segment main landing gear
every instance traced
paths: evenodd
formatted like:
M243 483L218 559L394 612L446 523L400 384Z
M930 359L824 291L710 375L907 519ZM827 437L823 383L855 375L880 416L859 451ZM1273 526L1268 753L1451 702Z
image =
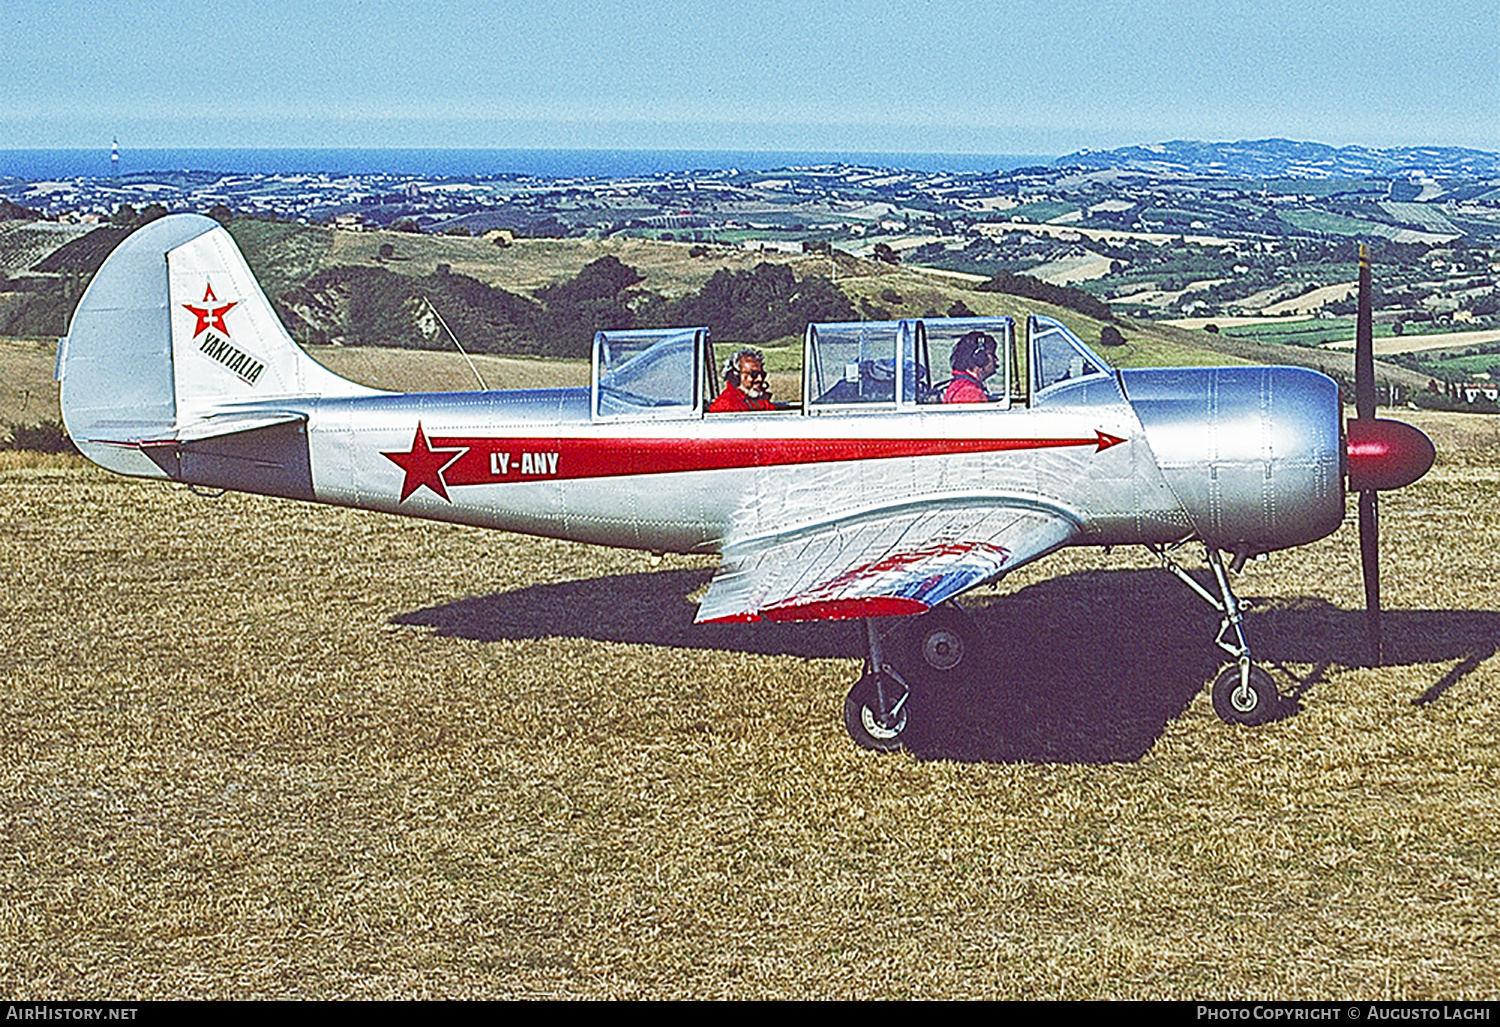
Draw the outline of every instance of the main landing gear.
M903 639L900 670L888 660L886 646L873 619L864 620L868 652L864 673L851 689L844 703L844 722L850 735L859 746L878 751L895 751L911 741L913 713L936 705L946 696L955 694L972 674L982 655L982 637L977 626L963 609L952 603L936 607L911 621Z
M864 672L844 701L844 723L852 739L863 748L892 752L911 742L913 719L928 720L944 701L959 695L981 659L982 637L976 625L958 605L948 602L910 621L901 646L899 669L888 660L886 646L873 620L864 620L868 651ZM1230 587L1229 572L1240 570L1248 554L1239 553L1227 570L1220 551L1206 544L1206 558L1213 575L1216 594L1175 563L1170 554L1176 546L1149 546L1164 566L1221 615L1216 643L1233 660L1213 681L1211 692L1214 711L1226 723L1257 726L1286 716L1293 706L1280 694L1272 675L1252 661L1241 605Z
M1217 597L1172 560L1166 546L1150 546L1166 568L1222 615L1216 642L1234 660L1214 680L1211 691L1213 708L1218 716L1227 723L1257 726L1279 718L1288 712L1288 707L1269 673L1251 661L1249 644L1244 630L1242 609L1230 586L1228 576L1219 551L1211 545L1205 544L1206 557L1214 576L1218 592ZM1237 554L1230 569L1237 571L1242 567L1247 554Z
M874 619L864 619L869 654L864 673L851 689L844 703L844 721L851 738L863 748L886 752L900 749L909 726L907 706L911 691L904 678L886 661L883 646Z

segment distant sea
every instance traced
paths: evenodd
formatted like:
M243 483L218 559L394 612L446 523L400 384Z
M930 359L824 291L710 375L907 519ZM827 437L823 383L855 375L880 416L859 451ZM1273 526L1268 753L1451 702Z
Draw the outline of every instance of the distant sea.
M119 172L202 171L238 173L330 173L460 177L509 174L554 178L593 176L623 177L704 170L760 170L835 163L923 171L986 172L1046 164L1053 158L1039 155L1006 155L792 151L591 150L388 149L120 149ZM109 147L90 149L0 149L0 177L39 179L110 176L113 172Z

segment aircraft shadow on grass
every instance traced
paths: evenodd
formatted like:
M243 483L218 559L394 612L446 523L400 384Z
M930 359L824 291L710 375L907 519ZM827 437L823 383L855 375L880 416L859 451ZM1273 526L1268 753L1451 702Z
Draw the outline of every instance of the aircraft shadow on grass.
M942 701L928 701L906 747L920 757L993 762L1119 762L1139 759L1221 667L1220 651L1212 643L1218 618L1159 569L1072 572L1002 595L978 596L967 606L984 635L987 651L980 672ZM391 622L481 642L571 637L622 643L823 659L862 660L865 649L860 621L694 625L694 595L708 582L710 568L633 574L531 586L400 614ZM1319 597L1248 598L1247 627L1260 660L1274 668L1292 709L1335 668L1363 666L1367 661L1364 611L1341 609ZM1489 610L1394 610L1384 611L1386 663L1409 668L1410 702L1431 703L1500 649L1500 614Z

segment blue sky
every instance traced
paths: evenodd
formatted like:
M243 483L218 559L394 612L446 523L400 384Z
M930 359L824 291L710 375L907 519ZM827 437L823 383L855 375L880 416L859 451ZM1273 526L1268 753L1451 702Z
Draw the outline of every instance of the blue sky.
M1233 140L1277 136L1343 145L1455 145L1500 151L1500 0L1263 3L1220 0L1091 0L1087 3L851 0L749 0L720 4L674 0L476 3L465 0L296 0L114 0L110 3L0 0L0 148L95 147L118 135L123 147L270 146L838 150L1049 154L1173 139Z

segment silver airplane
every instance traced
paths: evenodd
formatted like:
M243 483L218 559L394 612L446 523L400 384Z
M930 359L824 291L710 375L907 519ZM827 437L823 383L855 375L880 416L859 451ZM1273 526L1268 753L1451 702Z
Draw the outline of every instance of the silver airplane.
M1346 489L1360 492L1362 550L1373 643L1379 653L1375 494L1412 483L1432 465L1433 444L1415 427L1374 417L1367 263L1363 261L1356 417L1344 424L1337 383L1318 372L1288 366L1113 370L1059 321L1032 315L1021 335L1011 318L923 319L807 326L800 398L777 410L711 414L707 407L722 385L707 328L598 332L590 387L416 394L387 393L343 380L311 359L289 337L227 231L207 217L174 214L141 227L109 255L81 299L57 356L63 416L75 444L95 463L122 474L362 508L643 551L721 554L697 622L864 619L868 661L845 701L844 723L857 744L880 751L901 748L913 713L973 672L981 638L955 599L1063 546L1144 545L1221 615L1217 643L1230 658L1211 686L1214 709L1228 723L1263 724L1287 709L1270 674L1255 664L1229 576L1253 556L1322 539L1343 522ZM997 341L987 403L941 403L951 349L976 330ZM1172 558L1187 543L1201 544L1212 576L1202 583ZM885 618L908 619L899 644L879 628Z

